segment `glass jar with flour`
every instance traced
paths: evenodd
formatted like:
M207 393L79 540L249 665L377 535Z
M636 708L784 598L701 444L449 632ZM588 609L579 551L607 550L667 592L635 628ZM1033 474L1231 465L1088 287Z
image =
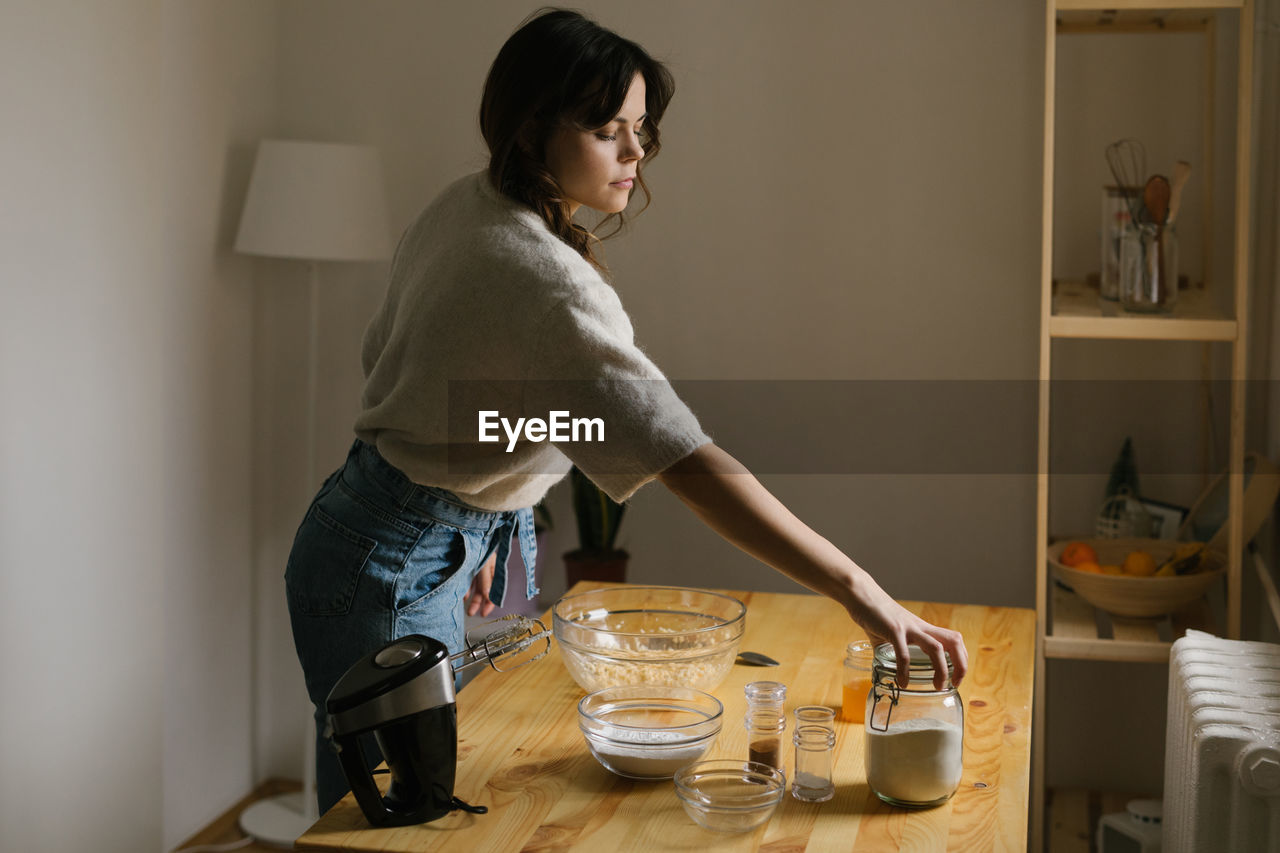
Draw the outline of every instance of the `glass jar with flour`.
M937 805L949 799L958 788L963 768L963 704L952 682L952 663L947 656L947 680L942 691L933 687L933 663L925 652L916 646L910 646L909 681L905 688L897 686L897 677L900 664L891 645L883 644L876 648L871 691L868 696L865 718L865 759L868 784L881 800L894 806L921 807Z

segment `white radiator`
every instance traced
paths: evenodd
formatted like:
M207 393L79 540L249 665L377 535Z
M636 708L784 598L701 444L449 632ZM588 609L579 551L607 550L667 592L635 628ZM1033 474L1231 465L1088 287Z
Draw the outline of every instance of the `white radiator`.
M1228 640L1193 630L1171 646L1163 814L1163 853L1277 853L1280 849L1280 645Z

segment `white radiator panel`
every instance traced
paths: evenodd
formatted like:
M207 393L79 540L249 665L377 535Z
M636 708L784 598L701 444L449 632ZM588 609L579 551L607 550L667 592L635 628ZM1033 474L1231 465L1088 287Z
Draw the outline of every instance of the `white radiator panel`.
M1280 645L1226 640L1191 630L1172 645L1170 666L1163 819L1163 852L1168 853L1280 853Z

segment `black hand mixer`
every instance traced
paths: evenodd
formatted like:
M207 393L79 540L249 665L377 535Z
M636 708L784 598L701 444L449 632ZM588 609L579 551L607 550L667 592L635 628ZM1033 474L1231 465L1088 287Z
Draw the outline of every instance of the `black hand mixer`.
M418 633L398 638L354 664L336 684L325 701L329 721L326 731L362 812L373 826L398 826L432 821L458 808L478 814L488 810L482 806L470 806L453 796L457 753L457 725L454 674L483 665L505 672L542 658L550 648L550 632L540 620L511 615L482 626L477 636L467 635L467 648L451 656L439 640ZM386 796L379 793L359 737L372 732L392 777Z

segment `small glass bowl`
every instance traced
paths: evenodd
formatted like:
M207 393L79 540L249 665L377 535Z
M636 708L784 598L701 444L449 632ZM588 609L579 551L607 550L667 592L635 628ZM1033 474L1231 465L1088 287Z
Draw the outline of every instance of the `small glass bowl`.
M784 775L776 769L765 764L735 760L708 760L682 768L673 776L677 794L685 810L696 823L707 829L720 832L748 832L767 822L782 799L786 784Z
M714 696L691 688L653 685L606 688L587 695L578 703L579 724L592 754L605 768L618 775L637 780L670 779L678 769L699 759L714 742L722 727L723 706Z

